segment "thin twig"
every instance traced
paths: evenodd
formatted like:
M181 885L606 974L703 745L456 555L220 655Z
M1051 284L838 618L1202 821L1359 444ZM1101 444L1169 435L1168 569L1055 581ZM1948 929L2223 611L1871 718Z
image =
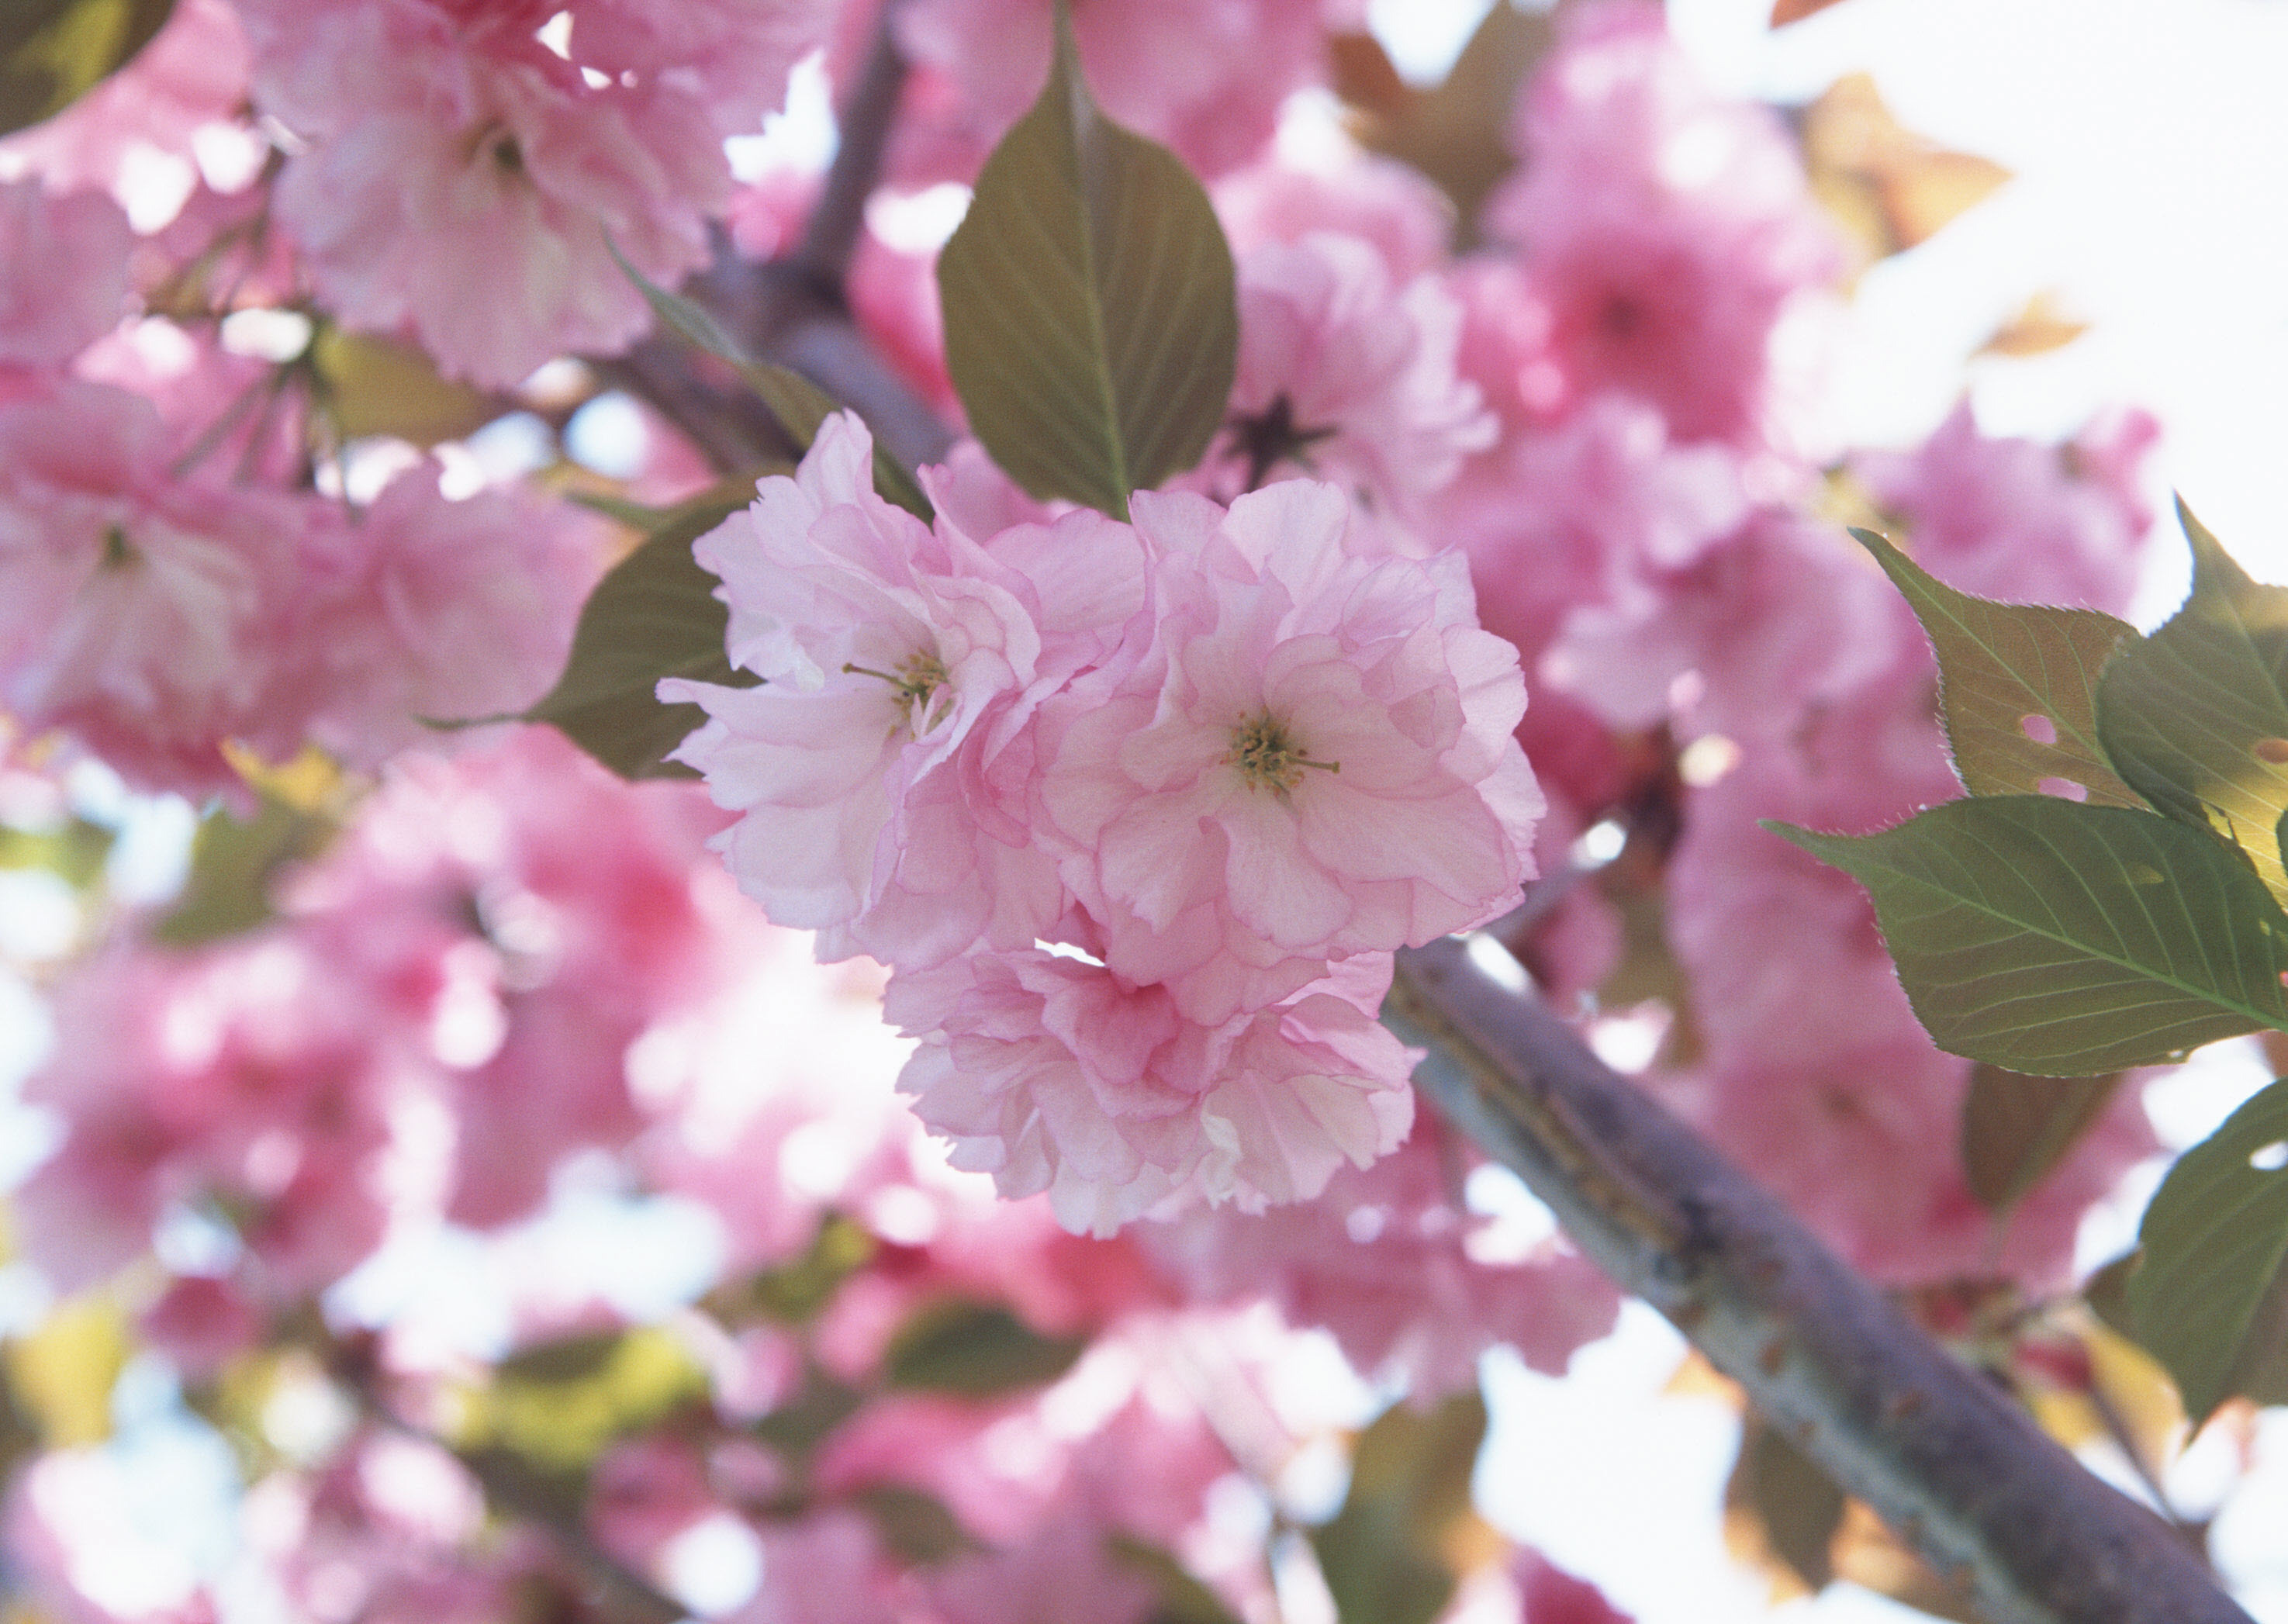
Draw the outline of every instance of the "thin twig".
M1993 1624L2247 1624L2199 1559L2157 1517L2089 1474L1992 1383L1952 1357L1826 1249L1786 1210L1628 1080L1598 1060L1573 1029L1544 1006L1495 983L1472 963L1466 944L1450 939L1403 954L1386 1017L1404 1037L1430 1050L1416 1083L1445 1116L1523 1178L1552 1208L1578 1246L1617 1283L1665 1313L1796 1446L1868 1504L1943 1577L1963 1587Z
M823 188L791 259L828 287L839 290L864 226L866 204L879 178L899 99L905 84L910 67L895 38L895 17L901 0L883 0L868 56L846 101L838 110L838 145Z

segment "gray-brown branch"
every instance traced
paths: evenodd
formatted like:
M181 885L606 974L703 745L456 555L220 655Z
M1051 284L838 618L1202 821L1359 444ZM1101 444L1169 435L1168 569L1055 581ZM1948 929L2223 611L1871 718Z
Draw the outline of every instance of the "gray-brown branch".
M1385 1017L1403 1037L1430 1050L1416 1085L1446 1118L1519 1176L1552 1208L1575 1242L1619 1285L1664 1312L1805 1454L1871 1508L1942 1576L1959 1584L1994 1624L2248 1624L2193 1550L2158 1517L2087 1472L1995 1383L1952 1357L1823 1246L1784 1208L1626 1078L1607 1067L1553 1011L1490 978L1454 939L1403 954ZM1870 1169L1839 1169L1839 1176L1883 1176Z

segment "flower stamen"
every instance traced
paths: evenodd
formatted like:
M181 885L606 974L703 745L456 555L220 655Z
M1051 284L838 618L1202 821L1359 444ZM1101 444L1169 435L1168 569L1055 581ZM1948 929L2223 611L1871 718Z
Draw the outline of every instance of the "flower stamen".
M933 653L918 652L907 658L893 674L846 662L841 669L845 673L870 677L889 684L894 691L894 699L904 724L917 738L930 731L942 717L932 714L932 701L949 678L944 664ZM922 718L918 725L916 719L918 709Z
M1339 773L1340 763L1314 760L1306 754L1307 747L1291 738L1284 724L1264 711L1236 725L1232 731L1232 748L1221 760L1236 767L1251 790L1265 787L1284 800L1301 781L1306 768Z

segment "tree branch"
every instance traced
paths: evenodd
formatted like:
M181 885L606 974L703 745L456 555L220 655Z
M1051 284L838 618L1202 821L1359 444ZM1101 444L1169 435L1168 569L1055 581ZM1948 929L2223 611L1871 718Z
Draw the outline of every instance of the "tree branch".
M1751 1397L1759 1409L1843 1488L1863 1500L1942 1576L1964 1588L1994 1624L2247 1624L2196 1554L2156 1516L2091 1476L1994 1384L1954 1359L1826 1249L1789 1213L1636 1086L1600 1062L1571 1028L1542 1004L1498 984L1471 962L1466 944L1450 939L1403 954L1385 1017L1401 1034L1431 1051L1416 1079L1422 1094L1549 1203L1577 1245L1619 1285L1659 1309Z
M801 242L791 257L823 286L840 289L864 226L864 209L879 178L897 106L910 67L895 38L895 16L902 0L883 0L867 59L838 115L838 144L822 194L807 222Z
M791 367L859 414L887 452L909 468L941 461L954 441L951 432L878 356L853 321L845 292L847 269L863 230L865 206L878 182L907 67L893 32L899 0L884 0L869 59L838 115L839 145L799 244L790 253L767 264L747 259L719 228L711 264L687 281L681 292L706 308L748 353ZM606 377L655 406L722 472L736 472L785 455L785 438L759 401L727 373L719 384L700 380L671 340L655 337L617 360L598 362Z

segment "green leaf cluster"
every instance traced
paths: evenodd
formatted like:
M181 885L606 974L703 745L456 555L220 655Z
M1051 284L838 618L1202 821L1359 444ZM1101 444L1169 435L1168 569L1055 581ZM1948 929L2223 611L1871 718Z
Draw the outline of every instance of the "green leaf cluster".
M164 26L173 9L174 0L12 0L0 11L0 135L53 116L133 58Z
M1966 1163L1976 1195L1998 1211L2023 1196L2102 1109L2120 1069L2178 1059L2197 1044L2262 1029L2288 1031L2288 874L2281 837L2288 815L2288 590L2255 583L2180 504L2194 560L2193 590L2180 612L2151 637L2091 611L1993 603L1943 586L1878 535L1855 531L1916 609L1939 659L1942 721L1967 798L1930 808L1899 827L1860 837L1768 826L1864 883L1914 1010L1941 1047L1982 1062L1963 1120ZM2266 1159L2276 1144L2288 1161L2288 1105L2276 1084L2173 1168L2145 1219L2143 1256L2128 1285L2133 1328L2169 1369L2196 1421L2279 1363L2283 1259L2288 1259L2288 1176Z

